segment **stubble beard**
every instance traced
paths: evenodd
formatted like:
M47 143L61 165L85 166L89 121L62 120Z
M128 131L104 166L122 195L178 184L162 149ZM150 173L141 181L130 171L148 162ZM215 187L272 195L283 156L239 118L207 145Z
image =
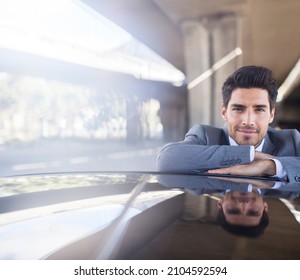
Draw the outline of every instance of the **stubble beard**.
M262 141L258 139L254 139L253 136L255 136L259 135L260 130L258 128L254 128L250 126L238 126L234 128L237 135L242 134L240 131L241 130L249 130L253 132L249 135L245 134L241 135L241 140L239 141L235 141L240 145L248 145L258 147L261 142Z

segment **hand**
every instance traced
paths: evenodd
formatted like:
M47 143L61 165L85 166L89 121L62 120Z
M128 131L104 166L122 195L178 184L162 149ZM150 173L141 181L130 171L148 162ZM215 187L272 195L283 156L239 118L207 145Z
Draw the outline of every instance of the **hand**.
M250 184L255 188L263 189L264 188L271 188L275 185L275 181L263 180L244 178L236 178L224 177L220 178L212 177L216 180L219 180L233 182L246 184Z
M256 151L255 152L254 160L266 160L272 158L274 157L268 154Z
M267 159L264 159L260 160L255 160L252 162L248 164L237 165L224 168L209 170L208 169L208 173L215 174L226 174L233 175L254 176L274 176L276 173L276 166L273 160Z

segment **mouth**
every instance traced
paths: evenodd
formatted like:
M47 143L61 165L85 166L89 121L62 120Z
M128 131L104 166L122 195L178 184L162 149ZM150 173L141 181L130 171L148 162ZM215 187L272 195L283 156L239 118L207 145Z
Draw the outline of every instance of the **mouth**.
M240 195L236 195L236 198L243 198L247 197L250 198L254 196L255 195L251 192L242 192L240 193L238 194Z
M251 134L258 133L257 129L249 128L237 128L237 131L245 134Z
M253 192L246 192L242 191L244 192L240 192L233 194L232 198L233 196L233 198L238 200L242 199L240 200L245 199L251 199L257 195Z
M254 199L254 196L252 195L239 195L241 196L236 196L235 199L236 201L248 203Z

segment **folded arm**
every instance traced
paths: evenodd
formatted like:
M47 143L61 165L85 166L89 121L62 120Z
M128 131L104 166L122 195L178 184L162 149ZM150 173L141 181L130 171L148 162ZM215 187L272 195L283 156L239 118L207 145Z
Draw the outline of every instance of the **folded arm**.
M172 172L194 172L192 171L226 174L250 176L278 176L278 174L284 174L281 178L286 177L289 182L300 183L300 134L296 130L284 132L275 143L282 147L276 156L272 156L269 154L253 151L253 147L245 145L238 146L222 145L215 145L222 136L220 130L211 132L212 128L196 125L188 132L184 141L169 144L163 147L158 156L157 161L157 167L159 171ZM287 173L278 172L281 168Z
M208 173L221 174L239 175L252 176L267 176L269 177L276 176L287 181L296 183L300 183L300 157L294 156L276 157L263 153L255 152L255 156L253 161L247 164L238 165L232 166L225 168L221 168L208 170ZM275 162L277 159L277 163Z
M240 146L218 145L207 146L205 145L193 144L183 140L182 142L172 143L163 147L158 156L157 161L157 167L159 171L185 172L185 171L189 172L196 171L204 172L208 170L225 167L238 164L245 164L250 163L250 146Z

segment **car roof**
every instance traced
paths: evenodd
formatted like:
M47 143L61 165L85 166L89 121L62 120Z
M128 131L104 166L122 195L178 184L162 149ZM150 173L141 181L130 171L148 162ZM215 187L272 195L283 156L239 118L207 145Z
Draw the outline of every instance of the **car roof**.
M201 174L170 174L155 172L76 172L72 173L40 174L5 177L0 178L0 238L4 241L0 247L0 259L299 259L300 255L299 200L300 187L296 184L261 178L246 178L209 176ZM263 234L255 238L234 235L226 231L216 221L217 203L228 191L249 192L249 186L260 189L262 198L270 205L268 213L270 222ZM40 250L30 250L33 244L45 244L39 246ZM288 240L283 246L282 240Z

